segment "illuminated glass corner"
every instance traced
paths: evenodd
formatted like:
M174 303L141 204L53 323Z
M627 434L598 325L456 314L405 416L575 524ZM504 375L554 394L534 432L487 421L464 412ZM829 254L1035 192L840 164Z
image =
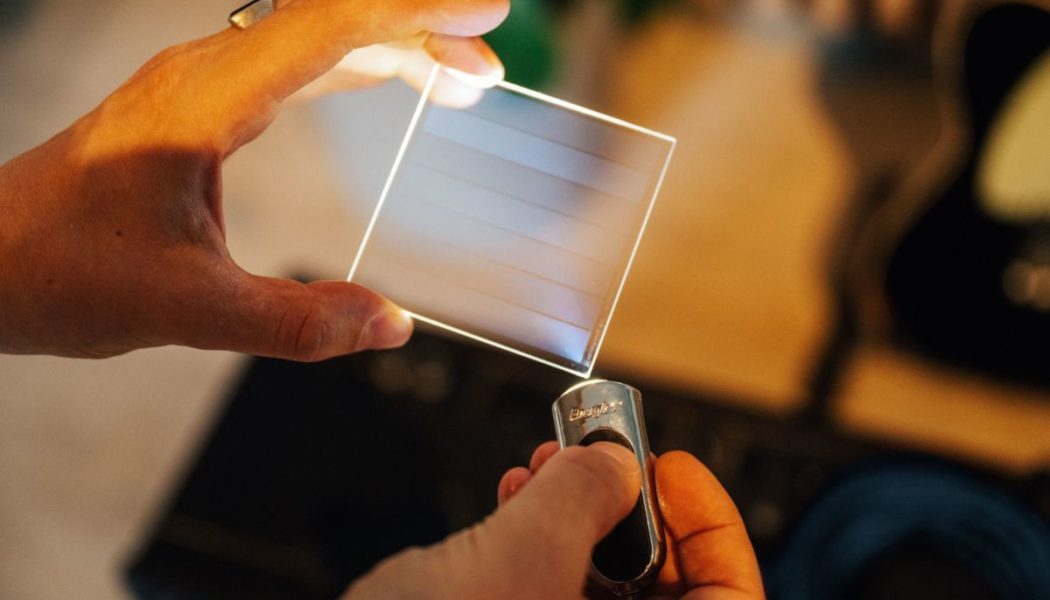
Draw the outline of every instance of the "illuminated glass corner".
M676 143L667 136L506 82L486 91L479 102L468 108L447 108L427 102L437 71L436 67L422 94L350 272L349 279L373 289L405 308L414 318L579 375L589 377Z

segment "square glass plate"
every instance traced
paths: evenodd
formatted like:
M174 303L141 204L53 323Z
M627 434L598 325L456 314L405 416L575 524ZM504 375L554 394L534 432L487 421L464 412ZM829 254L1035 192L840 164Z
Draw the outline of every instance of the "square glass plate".
M589 377L675 146L673 138L507 82L485 91L480 101L469 108L446 108L427 101L438 71L436 67L423 91L348 277L390 298L417 319L582 376Z

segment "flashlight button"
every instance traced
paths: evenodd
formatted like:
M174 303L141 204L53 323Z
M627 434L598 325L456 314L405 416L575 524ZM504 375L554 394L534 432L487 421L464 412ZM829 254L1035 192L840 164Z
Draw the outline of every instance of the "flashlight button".
M644 573L652 561L649 535L643 498L640 493L637 502L629 515L617 524L613 531L596 545L592 558L593 566L600 574L612 581L626 582L635 580ZM609 429L596 429L588 434L581 440L580 445L585 446L601 441L616 443L634 452L628 440L617 432Z

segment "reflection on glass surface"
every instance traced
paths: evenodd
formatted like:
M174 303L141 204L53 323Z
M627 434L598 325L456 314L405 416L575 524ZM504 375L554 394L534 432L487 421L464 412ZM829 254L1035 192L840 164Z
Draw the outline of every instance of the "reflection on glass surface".
M424 101L430 91L425 89L349 278L378 291L423 320L581 375L588 376L673 149L674 139L507 83L486 91L480 102L467 109L444 108Z

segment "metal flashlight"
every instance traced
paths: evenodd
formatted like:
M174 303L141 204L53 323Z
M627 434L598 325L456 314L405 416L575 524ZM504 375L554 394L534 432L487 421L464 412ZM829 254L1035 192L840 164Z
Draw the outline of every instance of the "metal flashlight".
M576 445L585 446L600 440L620 444L633 452L641 467L643 476L641 490L637 503L628 516L616 526L612 532L597 545L592 556L590 578L618 595L624 596L638 593L654 579L663 564L665 553L663 528L656 502L653 465L643 418L641 394L636 388L620 383L602 380L590 380L572 387L553 403L552 407L557 435L561 447Z

